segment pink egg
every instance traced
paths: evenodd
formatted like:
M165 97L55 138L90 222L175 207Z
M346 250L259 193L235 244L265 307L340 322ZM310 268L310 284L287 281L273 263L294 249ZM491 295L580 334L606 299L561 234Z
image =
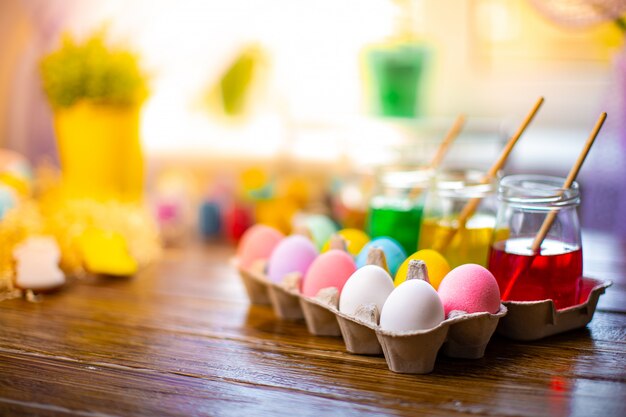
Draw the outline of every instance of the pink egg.
M317 256L318 252L313 242L304 236L300 235L292 235L282 240L276 247L269 258L268 265L268 277L273 281L278 283L282 282L284 276L290 273L296 272L301 273L303 277Z
M237 249L237 255L241 267L246 268L250 268L255 261L262 259L268 259L275 248L284 237L281 232L271 227L261 224L257 224L248 229L243 235Z
M335 249L324 253L315 260L309 269L302 283L302 293L306 296L311 297L315 297L322 288L334 287L338 289L340 293L349 277L356 271L356 265L351 255L344 251Z
M500 294L497 282L495 278L489 270L477 264L465 264L455 268L446 275L442 281L438 289L438 293L444 306L446 318L452 310L460 310L468 313L487 312L494 314L498 312L500 308Z

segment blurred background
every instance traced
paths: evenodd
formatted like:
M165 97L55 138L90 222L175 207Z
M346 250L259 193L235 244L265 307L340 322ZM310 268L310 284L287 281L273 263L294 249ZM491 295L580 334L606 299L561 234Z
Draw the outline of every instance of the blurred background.
M285 0L178 1L166 0L3 0L0 4L0 146L22 154L35 167L44 162L58 167L59 159L53 112L42 87L41 58L59 48L66 33L79 42L104 29L106 41L134 52L147 76L149 93L139 112L140 141L147 172L145 187L147 199L172 240L182 230L198 230L206 236L216 233L210 220L212 207L228 207L231 236L237 238L237 224L299 211L333 212L334 218L354 215L343 223L357 226L378 168L386 166L418 166L427 162L458 113L467 114L468 124L445 161L445 167L486 169L539 95L547 101L513 153L505 171L566 176L600 112L608 111L609 119L580 176L583 191L582 226L626 236L626 158L626 61L624 0L359 0L294 2Z

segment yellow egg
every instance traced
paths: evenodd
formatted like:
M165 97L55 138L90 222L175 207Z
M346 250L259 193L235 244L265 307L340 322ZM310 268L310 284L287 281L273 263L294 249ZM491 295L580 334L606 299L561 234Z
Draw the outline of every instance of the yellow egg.
M438 289L439 285L448 272L450 272L451 268L445 258L437 251L429 249L423 249L411 255L402 264L395 275L394 285L397 286L406 280L407 276L409 261L414 260L421 260L425 262L428 272L429 279L432 286L436 289Z
M370 241L370 237L364 232L359 229L349 228L347 229L343 229L337 232L347 243L347 249L350 254L354 256L358 255L362 248ZM330 246L330 240L323 245L322 252L328 251Z
M295 176L283 178L278 185L278 195L286 198L296 203L299 208L303 208L307 206L312 197L313 191L311 182L312 181L304 177Z
M240 175L241 184L246 191L262 189L268 182L269 180L267 174L262 168L254 167L246 170Z
M291 224L292 218L298 209L297 204L286 198L274 198L272 199L256 201L254 211L256 223L261 223L275 228L288 235L291 231Z

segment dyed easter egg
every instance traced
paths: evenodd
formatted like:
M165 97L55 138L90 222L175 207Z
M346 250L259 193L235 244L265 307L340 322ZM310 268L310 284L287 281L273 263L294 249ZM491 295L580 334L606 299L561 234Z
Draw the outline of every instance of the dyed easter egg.
M270 198L256 201L254 205L254 216L258 223L269 225L285 233L289 234L292 228L291 223L294 216L298 209L297 205L292 200L285 198Z
M312 263L317 256L318 252L314 244L307 238L301 235L292 235L281 240L276 246L269 259L268 264L267 275L273 281L278 283L282 282L284 276L290 273L297 272L304 276Z
M333 221L328 217L324 215L307 215L302 221L302 225L306 228L317 248L321 250L325 244L337 230L337 227Z
M309 297L315 297L321 289L332 287L338 288L340 295L346 282L349 278L356 270L356 266L352 256L341 250L333 249L320 255L311 265L302 282L302 294Z
M433 328L440 324L445 319L444 308L440 299L437 293L431 285L424 281L419 279L412 279L404 282L394 289L388 297L383 307L380 318L380 326L383 330L400 332L405 331L425 330Z
M400 244L392 238L386 237L379 237L374 239L363 247L356 258L356 263L359 268L367 264L367 257L371 247L377 247L383 250L389 271L392 276L396 275L397 271L402 263L406 258L406 253Z
M342 237L345 241L347 246L347 250L352 256L357 256L361 250L370 240L369 236L364 232L359 229L350 228L346 229L338 230L337 234ZM330 240L331 239L327 240L322 249L322 252L327 252L330 248Z
M447 274L439 286L438 292L444 306L446 317L452 310L460 310L468 313L487 312L494 314L498 312L500 308L500 294L498 285L496 279L490 271L480 265L474 264L466 264L457 267Z
M20 198L28 194L32 185L32 175L30 166L25 157L15 152L3 149L0 149L0 221L10 209L18 205Z
M236 242L241 238L247 229L251 226L252 222L251 214L247 207L236 204L234 204L224 210L222 222L224 235L230 240Z
M19 195L27 195L30 189L31 189L33 177L31 167L27 159L22 155L16 152L4 149L0 149L0 184L11 188Z
M200 204L198 212L198 228L201 236L205 238L213 238L219 236L222 227L221 222L221 216L219 204L215 201L205 200Z
M5 185L0 183L0 221L4 217L7 212L18 204L18 198L17 194L14 189Z
M237 250L237 257L241 266L245 269L250 268L255 261L262 259L268 259L275 248L284 237L281 232L271 227L261 224L257 224L246 230L239 243Z
M408 265L411 260L420 260L424 261L427 267L430 284L437 290L441 282L451 268L445 258L437 251L429 249L423 249L411 255L402 263L395 276L394 285L397 286L406 280L408 271Z
M394 288L393 282L388 272L379 266L375 265L366 265L353 273L345 284L341 293L339 303L339 309L343 314L354 315L357 309L362 306L374 303L380 313L387 298Z

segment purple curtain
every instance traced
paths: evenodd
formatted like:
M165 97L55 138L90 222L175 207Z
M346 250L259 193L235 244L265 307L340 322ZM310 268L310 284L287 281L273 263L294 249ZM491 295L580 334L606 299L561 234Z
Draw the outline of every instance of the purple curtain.
M44 158L57 160L51 110L43 93L38 67L42 55L51 50L56 44L68 20L75 9L76 0L21 0L22 6L32 20L33 34L27 46L23 51L17 63L10 92L10 102L8 120L8 147L26 155L31 161L36 162Z
M608 114L606 123L591 152L580 176L580 181L582 185L583 201L581 209L584 227L602 230L622 236L626 236L626 87L626 46L614 57L614 62L611 87L607 94L605 108Z

